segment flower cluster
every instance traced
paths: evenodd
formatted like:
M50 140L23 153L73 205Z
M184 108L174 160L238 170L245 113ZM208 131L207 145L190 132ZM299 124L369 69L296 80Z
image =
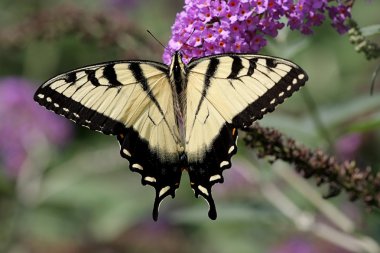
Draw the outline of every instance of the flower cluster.
M264 36L276 37L278 33L285 25L282 21L284 17L287 18L287 25L293 30L297 30L307 35L312 33L312 27L322 24L325 19L325 14L327 11L332 21L332 25L336 28L339 33L345 33L348 29L344 22L350 17L351 6L342 2L346 0L236 0L186 0L184 10L177 15L175 23L172 27L172 37L169 42L169 46L165 51L163 58L165 63L169 63L172 55L173 51L181 49L183 53L185 62L187 62L192 58L196 58L212 54L231 52L241 53L248 52L252 53L257 52L266 45L266 40Z
M5 78L0 80L0 165L6 169L5 173L11 176L16 176L21 168L28 154L28 151L36 147L43 138L55 144L63 144L68 140L71 133L71 129L68 122L49 112L37 105L32 99L34 91L31 84L27 81L19 78Z

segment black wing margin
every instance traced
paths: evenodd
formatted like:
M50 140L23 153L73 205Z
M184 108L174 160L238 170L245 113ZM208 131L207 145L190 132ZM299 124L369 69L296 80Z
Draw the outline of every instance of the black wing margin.
M306 72L293 63L290 68L285 75L281 77L277 82L262 95L252 102L241 112L232 119L232 124L243 129L250 127L254 121L261 119L265 114L274 111L276 106L284 102L284 100L300 89L308 79ZM279 60L275 58L266 58L264 62L257 59L250 59L250 66L253 72L251 76L254 77L254 72L260 72L270 79L271 73L276 73L277 64L283 64L282 62L278 62ZM257 65L261 65L261 69L257 69ZM249 69L247 74L248 76L250 71Z

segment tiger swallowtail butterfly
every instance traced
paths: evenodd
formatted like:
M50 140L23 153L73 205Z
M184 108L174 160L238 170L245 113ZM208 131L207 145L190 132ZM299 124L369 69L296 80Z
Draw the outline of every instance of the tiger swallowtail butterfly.
M274 110L276 106L306 83L308 76L298 65L284 59L261 55L249 54L226 54L214 55L193 60L186 65L182 61L181 53L176 51L169 66L154 61L114 61L80 68L57 76L44 83L36 92L34 98L39 104L81 125L108 135L115 135L120 145L120 154L129 161L130 169L141 174L143 185L148 184L154 187L156 192L152 218L157 221L160 202L167 196L175 197L175 190L179 187L182 171L186 170L189 174L191 186L197 198L200 195L206 199L210 206L208 215L212 219L216 219L217 215L211 191L213 184L223 182L223 170L231 167L231 158L237 151L238 128L244 130L265 114Z

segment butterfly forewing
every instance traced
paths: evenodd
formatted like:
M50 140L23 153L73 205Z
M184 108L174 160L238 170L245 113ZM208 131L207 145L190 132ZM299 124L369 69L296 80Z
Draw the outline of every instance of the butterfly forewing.
M174 190L178 188L181 174L181 165L179 161L180 153L180 140L173 107L173 96L168 76L167 65L151 62L126 61L124 62L106 63L83 68L60 75L48 81L37 90L35 97L36 101L47 108L70 119L76 123L107 134L116 135L121 146L121 155L129 160L131 170L138 172L142 175L142 183L153 185L156 189L156 198L154 214L156 220L158 213L158 207L161 200L168 195L174 196Z
M227 122L232 123L239 128L245 128L250 126L254 120L260 119L265 113L273 111L276 106L281 103L295 91L305 84L308 78L306 74L300 67L293 63L284 59L267 56L257 55L241 54L235 55L228 55L212 56L200 59L190 63L188 67L189 69L188 81L189 91L200 89L205 91L205 95ZM208 77L207 71L213 64L215 69L210 77ZM204 80L210 78L209 85L205 85L201 80ZM187 117L192 121L195 117L195 113Z

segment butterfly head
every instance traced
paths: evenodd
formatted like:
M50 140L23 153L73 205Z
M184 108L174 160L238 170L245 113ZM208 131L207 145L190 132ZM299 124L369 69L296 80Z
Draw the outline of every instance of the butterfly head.
M183 61L182 58L182 53L179 51L177 51L173 54L171 63L169 69L169 75L173 82L177 86L182 86L183 82L184 79L185 81L186 70L186 66Z
M179 50L177 51L175 51L172 57L172 60L171 65L173 65L173 67L177 67L176 66L183 69L185 68L185 65L182 59L183 57L183 55L181 51Z

